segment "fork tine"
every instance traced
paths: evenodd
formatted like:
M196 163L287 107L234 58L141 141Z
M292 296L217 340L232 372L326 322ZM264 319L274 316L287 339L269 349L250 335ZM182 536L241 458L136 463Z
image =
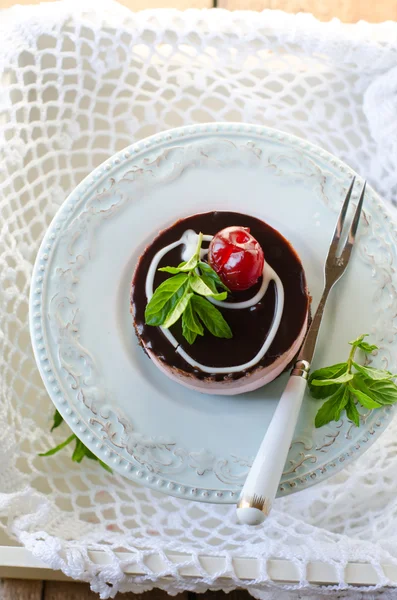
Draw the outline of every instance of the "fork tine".
M336 227L334 235L334 239L337 238L339 242L340 237L343 227L347 211L351 196L355 181L356 177L354 176L351 183L347 193L340 213Z
M344 223L352 192L354 185L356 177L354 176L351 182L350 186L348 190L341 210L337 222L332 240L330 244L328 255L328 259L335 257Z
M348 240L349 243L352 244L354 243L356 234L360 219L364 198L365 196L366 182L365 180L362 190L357 206L351 226L349 233Z
M342 264L345 269L350 258L355 239L356 234L360 219L363 203L365 195L366 182L365 182L358 202L351 226L345 245L340 255L340 259L342 260L341 266Z

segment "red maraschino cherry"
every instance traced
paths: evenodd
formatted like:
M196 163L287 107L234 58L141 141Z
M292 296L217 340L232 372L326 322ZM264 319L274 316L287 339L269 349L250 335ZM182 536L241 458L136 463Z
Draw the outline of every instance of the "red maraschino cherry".
M233 291L241 291L249 289L257 282L263 271L264 261L264 253L259 243L250 233L250 228L232 226L219 231L212 240L209 247L208 260L210 265L216 272L227 287Z

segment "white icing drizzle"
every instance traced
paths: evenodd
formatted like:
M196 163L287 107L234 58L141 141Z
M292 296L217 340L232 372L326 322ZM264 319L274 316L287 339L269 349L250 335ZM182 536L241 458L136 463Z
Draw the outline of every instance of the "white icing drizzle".
M178 354L183 357L185 361L193 367L212 374L231 373L237 372L248 369L254 366L263 358L270 346L278 330L281 321L284 304L284 291L282 283L276 272L265 262L263 272L263 279L261 287L255 296L249 300L243 302L231 303L217 301L212 298L208 298L213 304L229 309L242 309L249 308L257 304L263 297L271 280L275 281L277 298L274 317L272 325L264 343L259 351L252 360L240 365L225 367L213 367L201 364L196 361L181 347L176 339L168 329L161 327L162 332L175 349ZM198 235L192 230L186 230L179 240L165 247L154 255L147 274L145 289L148 302L152 297L154 292L153 290L154 278L160 261L168 252L180 245L185 246L182 252L182 260L187 261L194 254L197 245ZM210 242L214 236L208 235L204 235L202 240ZM201 249L201 257L208 253L208 250Z

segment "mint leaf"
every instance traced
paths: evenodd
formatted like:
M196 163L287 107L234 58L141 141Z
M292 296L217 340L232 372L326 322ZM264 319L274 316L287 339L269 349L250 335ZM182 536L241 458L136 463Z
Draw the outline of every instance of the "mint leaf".
M74 440L76 440L76 445L72 456L72 460L76 462L80 463L85 456L90 459L97 460L104 469L112 473L111 467L109 467L99 459L73 434L63 442L57 446L44 453L40 453L39 456L46 457L51 456L55 454L64 448L68 445Z
M371 383L372 380L369 379L364 377L359 373L356 373L353 380L351 384L354 388L358 389L371 397L372 393L367 384L367 383Z
M75 449L72 456L72 461L80 463L84 457L87 457L88 459L97 461L104 469L111 473L113 473L112 469L102 461L86 447L80 439L76 438L76 444Z
M349 389L345 386L341 386L322 406L318 411L315 418L315 427L319 428L332 421L339 421L341 413L349 401L350 397Z
M338 421L340 418L341 413L348 403L351 397L350 391L348 387L349 386L343 386L338 392L339 396L339 400L337 404L337 408L335 416L335 420Z
M163 323L163 328L168 328L172 326L180 317L183 313L187 306L192 295L188 293L188 287L186 286L182 295L179 297Z
M218 293L216 292L214 293L212 289L203 281L201 277L195 274L192 274L189 279L191 289L197 294L204 296L210 296L217 300L224 301L227 297L227 292Z
M377 380L387 380L393 378L393 374L386 370L380 370L372 367L359 365L359 364L353 361L352 363L356 370L362 375L370 379Z
M309 389L312 396L317 399L324 399L336 392L340 384L332 384L327 387L321 386L314 386L313 381L317 379L323 380L328 379L333 379L338 377L347 371L348 369L347 361L343 363L339 363L328 367L318 369L312 373L308 381Z
M309 383L314 379L332 379L337 377L346 372L348 368L347 362L343 362L332 365L328 367L324 367L316 370L312 373L309 379Z
M335 420L336 410L333 395L330 399L326 400L322 406L317 412L315 418L315 427L319 428L325 425L330 422ZM339 389L335 394L340 394Z
M346 406L346 414L348 419L352 422L358 427L359 427L360 423L360 416L355 403L352 397L350 397L349 401Z
M179 274L164 281L155 291L145 310L145 322L147 325L160 326L162 325L181 297L186 293L188 285L188 274Z
M191 346L194 343L196 339L198 334L187 327L186 324L184 327L184 319L182 316L182 332L184 337Z
M193 271L197 266L200 259L200 252L203 238L203 234L200 232L198 236L198 240L197 245L195 252L191 258L187 262L183 262L178 265L178 267L163 267L158 270L166 272L173 274L180 273L187 273Z
M344 372L346 373L343 373L339 376L335 378L329 379L315 379L312 381L312 385L315 386L328 386L332 385L345 383L353 379L353 374L348 372Z
M170 267L168 266L157 269L160 271L165 272L172 274L177 274L181 272L183 267L186 265L186 262L183 262L179 264L178 267Z
M186 264L179 268L181 272L187 272L191 271L197 267L198 262L198 258L195 254L194 256L190 258L188 262L184 263Z
M393 381L389 380L379 380L377 381L373 381L368 384L368 386L378 402L385 405L389 405L393 404L397 402L397 386Z
M191 302L189 302L182 316L182 331L183 335L189 344L193 344L198 334L199 335L204 335L204 329L197 316L194 310Z
M53 418L53 424L50 430L51 432L62 424L63 420L63 418L59 412L56 409Z
M61 450L69 444L75 439L77 439L75 435L73 434L69 437L63 442L57 446L51 449L44 453L39 453L39 456L43 456L44 457L53 455Z
M85 457L87 457L89 459L98 461L101 466L110 473L113 474L113 472L111 468L106 464L102 461L95 455L86 447L85 448Z
M198 241L197 246L195 252L191 258L187 261L182 262L176 267L171 267L167 266L158 269L159 271L166 272L173 274L182 273L187 273L194 270L197 266L200 259L200 252L202 243L203 235L201 232L198 237Z
M211 278L204 274L200 274L200 277L203 282L212 290L213 294L217 294L219 293L215 283L214 282Z
M209 264L202 261L198 262L198 267L201 271L201 275L205 277L205 280L210 279L213 283L215 285L215 289L219 287L230 293L230 289L223 283L219 276L212 268Z
M356 389L352 386L350 386L351 393L355 396L362 406L369 409L379 408L381 405L380 403L374 400L374 399L364 392L362 390Z
M366 353L370 353L379 348L375 345L371 345L364 341L364 338L369 336L369 334L363 334L360 336L355 340L349 342L349 344L364 351Z
M155 291L145 310L145 324L153 326L162 326L169 329L182 315L182 333L191 345L199 335L204 335L204 330L201 321L213 335L219 337L232 338L232 333L221 312L202 298L204 303L197 302L193 305L192 298L210 297L223 302L227 297L228 289L222 282L214 270L206 263L200 260L200 255L203 236L200 232L195 253L187 262L182 262L176 267L163 267L158 270L174 275L159 286ZM224 289L223 293L218 291L218 287Z
M350 341L349 342L350 345L356 347L358 347L360 344L364 339L364 338L369 336L369 334L361 334L359 337L354 340Z
M166 272L173 274L182 273L187 273L194 270L197 266L200 258L200 252L202 243L203 235L201 232L198 237L198 241L197 246L195 252L191 258L187 261L182 262L176 267L171 267L167 266L158 269L159 271Z
M309 379L309 388L312 395L316 398L325 398L329 396L332 390L333 394L323 405L317 413L315 423L317 428L332 420L338 420L341 412L345 407L347 416L357 427L360 423L360 416L356 405L355 398L364 407L372 410L385 405L397 403L397 385L393 381L394 375L388 371L360 365L353 360L358 348L369 354L378 348L364 341L368 334L364 334L349 343L352 347L347 362L320 369L314 372ZM356 372L352 373L353 366Z
M110 473L113 474L113 472L111 468L101 460L97 457L95 457L87 456L87 458L95 460L97 460L102 467L103 468Z
M198 240L196 250L193 256L187 261L185 265L181 267L182 272L183 271L190 271L196 268L198 263L200 259L200 252L203 239L203 234L200 232L198 236Z
M72 457L72 461L80 463L84 457L86 453L87 448L85 446L77 437L76 440L76 444Z
M206 299L201 296L193 295L191 299L192 307L198 315L206 328L216 337L225 338L229 339L233 337L230 327L219 310Z
M368 344L368 343L363 341L356 347L358 347L366 353L370 354L371 353L376 350L378 350L378 347L375 345Z
M354 381L354 385L369 396L374 400L382 405L391 405L397 402L397 385L389 379L385 380L373 380L356 375Z

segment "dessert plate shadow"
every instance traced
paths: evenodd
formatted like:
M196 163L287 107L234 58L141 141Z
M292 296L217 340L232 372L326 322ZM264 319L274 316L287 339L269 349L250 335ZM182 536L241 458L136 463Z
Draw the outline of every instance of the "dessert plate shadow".
M287 374L257 391L237 396L209 396L190 391L165 377L146 357L136 341L129 309L129 295L132 274L138 257L157 232L185 215L214 210L240 211L262 219L281 232L297 250L304 267L315 307L322 289L322 268L338 212L354 171L328 153L296 137L262 127L226 123L195 126L172 130L137 143L109 159L86 178L65 201L45 236L35 264L30 295L30 318L32 341L37 363L52 401L77 436L105 463L126 477L166 493L192 500L222 503L235 502L286 382ZM372 364L397 372L397 345L393 324L397 309L397 254L396 249L397 229L390 213L372 189L368 190L357 247L348 272L331 296L319 339L314 368L345 360L349 340L367 332L380 349ZM306 396L279 488L279 496L301 490L337 472L369 446L394 416L392 407L361 413L361 426L357 429L345 417L316 431L313 420L320 403ZM358 176L357 191L363 183Z

